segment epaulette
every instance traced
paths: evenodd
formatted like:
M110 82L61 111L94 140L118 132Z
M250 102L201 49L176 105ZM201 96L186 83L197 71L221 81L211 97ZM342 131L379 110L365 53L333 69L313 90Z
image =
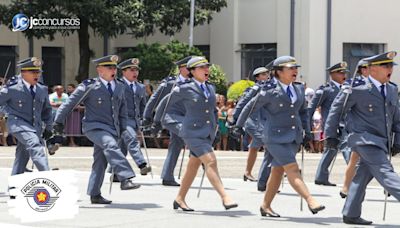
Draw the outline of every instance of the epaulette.
M7 81L7 85L6 83L7 87L8 87L12 86L18 83L18 77L14 76L13 76Z
M305 85L301 82L292 82L293 84L298 85Z
M393 85L393 86L397 87L397 84L393 83L395 82L389 81L389 84Z
M251 89L251 87L247 87L244 92L245 93L249 92Z
M163 79L165 80L163 81L167 82L171 81L176 80L176 77L174 76L169 76Z
M82 82L85 86L87 86L96 82L96 80L94 79L87 79Z
M365 81L360 78L355 78L353 82L351 83L352 87L356 87L361 85L365 85L367 83Z
M270 80L266 82L262 88L262 89L266 91L272 89L276 88L277 84L272 80Z
M211 85L215 86L215 84L211 82L207 81L205 81L205 83Z
M117 82L118 81L123 83L125 81L121 78L117 78Z
M183 81L179 81L178 80L177 85L181 85L186 84L192 82L191 80L187 80Z

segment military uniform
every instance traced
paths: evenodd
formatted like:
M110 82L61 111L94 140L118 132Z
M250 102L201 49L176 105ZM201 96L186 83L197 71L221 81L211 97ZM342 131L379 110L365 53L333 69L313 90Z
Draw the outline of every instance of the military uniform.
M331 106L335 98L339 92L341 85L332 80L324 86L321 86L316 92L311 101L309 105L309 115L311 119L317 107L321 107L322 123L323 127L329 113ZM324 185L335 186L335 184L329 182L329 167L336 155L338 151L334 148L324 148L324 151L317 169L315 180L315 183ZM349 160L351 151L347 146L347 134L345 130L341 128L341 143L339 147L347 164ZM342 62L332 66L327 69L330 73L337 72L347 72L347 62Z
M126 130L122 136L121 134L121 149L124 155L126 156L129 150L129 152L136 164L141 170L141 174L144 175L151 169L150 167L146 168L147 163L140 149L140 143L137 138L137 134L136 133L138 130L140 119L142 115L146 101L145 94L145 88L143 84L136 82L131 82L124 77L119 79L118 80L124 85L125 91L125 96L128 116ZM131 58L122 62L117 66L122 70L132 67L139 68L139 60L135 58Z
M107 164L109 163L115 174L121 182L121 190L138 188L140 186L131 182L130 178L136 177L129 163L123 154L118 144L118 140L127 128L127 113L125 95L125 85L116 80L113 80L108 82L100 77L86 80L78 86L76 90L72 93L68 100L59 107L55 119L54 131L61 131L58 127L63 124L68 114L77 104L82 102L85 106L85 111L82 123L82 131L94 144L94 160L88 186L87 194L94 197L91 203L110 203L110 201L104 202L102 198L98 202L96 198L101 197L101 189ZM93 61L98 66L116 66L118 59L116 55L110 55Z
M233 114L234 122L236 122L236 126L241 128L244 127L245 131L253 138L249 146L249 147L258 149L265 144L263 144L263 130L265 121L267 121L265 117L264 109L260 109L256 112L252 112L240 115L245 105L255 96L256 96L265 84L265 81L257 81L255 85L250 88L242 97L238 102L236 106ZM260 168L258 179L258 190L264 191L270 172L270 163L272 160L267 151L265 147L264 159ZM267 70L269 69L262 67L255 69L253 76L256 72L257 74L269 71Z
M333 103L325 125L325 131L328 145L332 139L338 138L337 131L339 125L341 113L343 109L347 115L348 120L352 123L345 126L349 134L348 143L352 150L358 153L360 157L359 166L352 181L343 210L343 220L345 223L358 224L371 224L372 222L361 219L361 205L364 199L367 185L374 178L393 196L400 201L400 178L393 168L387 156L389 151L389 147L393 144L398 151L400 147L400 117L398 95L398 87L389 82L383 84L370 75L367 81L359 80L355 81L352 86L345 86ZM393 64L394 51L383 54L371 57L366 59L369 65ZM395 133L394 142L391 142L391 132Z
M303 141L303 130L309 135L310 129L308 114L305 104L304 87L301 83L293 83L288 86L272 79L268 81L260 93L247 104L242 112L244 116L251 108L255 111L264 108L267 121L264 122L263 141L266 146L268 151L272 157L272 166L283 166L291 163L296 162L295 155L298 150L299 146ZM290 64L294 66L299 66L294 62L292 57L281 57L281 59L277 59L276 62L290 60Z
M13 163L12 175L24 173L27 164L30 157L39 171L45 171L49 170L48 161L42 139L43 127L43 121L45 125L45 132L51 133L52 116L48 96L48 91L47 87L39 83L32 85L26 81L20 75L10 79L6 85L0 90L0 105L4 105L5 109L8 114L8 118L7 122L8 130L18 141L16 151L14 165ZM35 57L20 61L18 65L22 71L41 71L42 61Z
M166 109L176 104L179 104L183 106L186 112L184 117L182 120L182 126L179 132L178 136L181 137L189 148L191 156L199 157L205 154L213 151L212 144L215 138L217 127L217 118L216 99L214 87L210 84L206 82L201 83L193 79L192 81L188 81L175 87L172 92L168 103L164 102L157 108L161 110ZM194 64L209 64L204 58L199 57L197 62L193 59Z
M146 106L143 114L144 118L148 120L153 118L153 111L159 110L159 116L154 119L154 123L161 122L164 128L168 130L170 135L167 157L164 162L161 178L165 185L180 185L175 182L174 171L179 155L185 144L183 140L179 135L179 132L181 128L183 118L186 112L184 106L180 102L169 106L168 111L164 114L164 108L158 108L164 98L166 103L168 99L167 97L176 85L184 83L187 79L181 75L176 76L178 77L166 77L158 88L150 98ZM175 63L179 67L185 67L187 62L191 57L191 55L180 60Z

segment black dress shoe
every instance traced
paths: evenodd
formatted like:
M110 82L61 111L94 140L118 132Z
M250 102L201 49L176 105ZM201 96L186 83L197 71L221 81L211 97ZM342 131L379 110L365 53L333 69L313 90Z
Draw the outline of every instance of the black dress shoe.
M96 196L91 196L90 199L92 204L111 204L112 201L106 199L101 196L101 194L100 194Z
M261 192L265 192L266 190L266 188L264 187L257 187L257 190Z
M126 179L122 181L120 186L121 190L125 190L136 189L140 187L140 185L132 182L131 179Z
M351 217L343 216L343 222L347 224L351 224L364 225L368 225L372 224L372 221L365 220L360 217Z
M181 185L174 180L170 181L164 180L162 181L162 185L167 186L179 186Z
M25 172L32 172L32 170L28 168L25 168Z
M238 207L238 204L237 203L229 204L228 205L224 203L223 204L224 208L227 210Z
M10 195L9 198L12 199L16 199L16 196Z
M183 209L182 210L187 212L194 211L194 209L190 208L185 208L181 206L178 202L174 200L173 205L173 209L176 210L179 208Z
M319 181L315 180L315 184L318 185L331 186L335 186L337 185L328 181L327 182Z
M343 197L343 199L347 197L347 194L341 191L339 192L341 193L339 193L341 197L342 199Z
M254 178L245 174L243 176L243 180L245 181L249 180L251 182L257 182L257 179Z
M312 213L313 214L315 214L319 212L320 211L324 210L325 208L325 206L321 205L319 207L315 208L311 208L310 206L308 207L309 209Z
M269 212L265 211L261 206L260 209L261 216L266 217L266 216L273 217L280 217L280 215L272 211L273 212Z
M152 168L150 166L146 166L140 169L140 174L144 176L148 174L148 173L152 171Z
M117 176L117 175L114 174L113 177L112 182L117 183L115 182L120 182Z

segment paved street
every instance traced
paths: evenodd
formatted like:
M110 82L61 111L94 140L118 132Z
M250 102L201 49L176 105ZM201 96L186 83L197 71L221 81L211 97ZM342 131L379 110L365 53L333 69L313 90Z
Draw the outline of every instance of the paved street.
M50 157L50 164L54 168L78 170L78 186L80 191L79 214L75 219L21 224L16 218L9 216L7 204L8 196L6 192L7 186L7 180L14 157L15 147L0 147L0 227L202 227L206 226L231 227L315 227L319 226L342 227L352 227L341 222L341 211L344 201L339 196L340 187L321 187L313 184L313 177L321 154L306 154L304 172L306 181L312 194L328 208L317 215L312 215L304 203L304 210L300 211L300 199L286 181L281 192L274 201L273 206L274 210L281 214L282 218L275 219L269 218L262 218L259 213L259 207L264 195L256 190L256 183L244 182L242 178L247 156L246 152L223 152L217 151L219 169L225 186L229 194L239 203L239 207L229 211L225 211L217 194L206 179L205 188L202 192L200 198L196 197L202 171L198 172L198 177L188 195L187 203L197 211L191 213L175 212L172 208L172 202L177 193L178 188L161 186L159 177L166 150L154 149L148 150L155 175L153 180L150 176L139 176L134 180L143 185L140 189L129 191L120 191L118 185L114 183L112 195L108 194L109 183L106 179L103 186L103 195L107 198L113 200L113 204L105 206L91 205L88 197L85 193L92 160L92 147L61 148L55 156ZM376 182L372 182L367 191L366 200L363 206L363 217L374 221L375 226L390 227L400 227L400 217L397 217L400 210L400 204L391 196L389 200L386 221L382 221L382 215L384 195L382 189ZM344 161L340 153L334 167L331 181L336 183L341 184L345 167ZM259 153L254 173L256 176L262 157L263 153ZM393 158L394 167L400 167L400 158ZM132 164L135 170L139 174L137 167Z

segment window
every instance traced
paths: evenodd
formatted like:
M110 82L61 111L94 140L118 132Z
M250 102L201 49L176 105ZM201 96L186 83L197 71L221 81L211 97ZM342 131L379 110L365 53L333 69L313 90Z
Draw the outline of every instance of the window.
M194 47L198 48L203 54L206 59L210 61L210 46L208 45L194 45Z
M258 67L261 67L266 65L277 57L277 46L275 42L270 44L242 44L241 51L240 49L241 55L241 78L247 78L251 76L254 69Z
M348 64L351 75L353 75L353 73L357 65L358 61L364 58L368 57L384 52L384 48L385 46L384 44L358 43L344 43L343 46L343 60L347 62Z
M63 53L63 48L59 47L42 47L42 58L44 63L42 68L43 70L42 76L44 84L48 86L50 88L54 86L55 85L61 85L63 80L63 62L64 58Z
M8 66L10 63L10 66L7 75L7 80L16 74L15 67L16 69L16 61L17 57L16 48L15 46L0 46L0 77L4 77Z

